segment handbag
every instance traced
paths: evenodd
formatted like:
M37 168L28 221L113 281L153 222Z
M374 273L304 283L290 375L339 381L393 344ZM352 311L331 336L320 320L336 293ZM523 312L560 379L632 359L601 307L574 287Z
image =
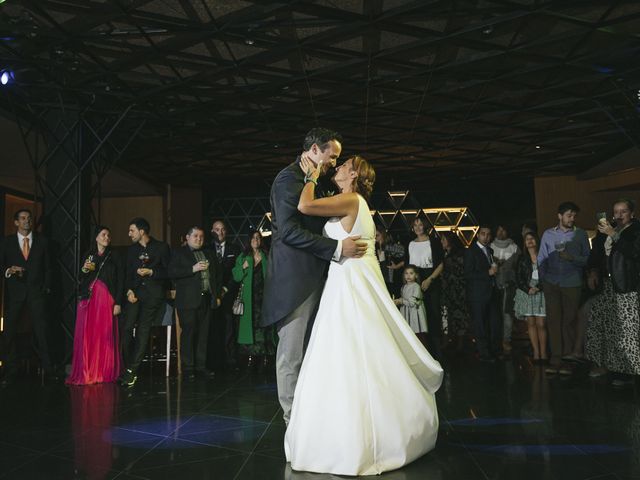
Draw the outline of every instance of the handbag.
M244 283L243 281L240 286L232 307L232 313L235 315L243 315L244 311L244 304L242 298Z

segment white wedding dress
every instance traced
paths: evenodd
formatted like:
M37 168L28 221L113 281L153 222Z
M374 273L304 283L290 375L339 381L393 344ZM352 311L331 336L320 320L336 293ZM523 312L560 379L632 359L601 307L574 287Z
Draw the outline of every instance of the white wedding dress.
M431 357L402 316L387 291L374 250L375 226L365 199L359 196L359 211L351 234L345 231L337 217L326 222L324 236L341 240L351 235L358 235L370 245L364 257L332 262L295 391L291 418L285 436L285 454L293 470L350 475L372 475L402 467L434 448L439 424L434 394L442 382L443 372L440 364Z

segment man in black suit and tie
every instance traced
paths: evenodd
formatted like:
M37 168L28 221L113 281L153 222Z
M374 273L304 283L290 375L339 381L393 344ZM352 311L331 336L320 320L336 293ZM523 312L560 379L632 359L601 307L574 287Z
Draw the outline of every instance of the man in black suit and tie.
M148 347L150 332L154 319L159 318L164 311L167 298L168 266L170 258L170 250L167 243L157 240L150 236L150 224L143 218L134 218L130 222L128 235L133 243L128 249L127 256L125 283L127 302L124 318L124 325L122 329L121 342L124 362L126 369L118 382L124 386L133 386L137 379L137 372ZM135 342L133 342L133 331L137 324ZM134 343L133 353L130 355L131 343Z
M48 243L44 237L32 231L33 226L32 213L28 210L19 210L14 215L14 223L17 228L17 233L6 237L2 246L1 263L5 278L4 334L6 349L6 363L3 384L8 384L15 380L18 368L17 361L16 337L21 311L26 307L29 313L35 336L35 346L43 368L47 374L54 374L48 348L46 304L51 284L51 267Z
M495 276L497 272L497 266L493 258L493 251L489 246L492 236L491 228L487 226L480 226L477 235L477 240L465 251L464 262L464 275L466 283L466 294L476 339L476 344L480 360L487 362L492 362L501 355L502 332L497 307L497 289Z
M360 257L366 252L367 243L357 242L358 236L339 241L321 236L326 219L302 215L298 210L299 198L305 183L305 173L301 165L299 156L296 161L285 168L278 174L272 186L270 198L272 217L272 240L265 283L261 325L265 327L273 324L277 325L279 340L276 355L276 369L279 400L284 412L284 421L288 424L293 397L303 357L307 331L315 315L324 283L328 264L331 260L338 261L343 257ZM342 148L340 135L336 132L321 128L315 128L308 132L303 144L303 152L315 165L322 164L324 174L335 165Z
M210 343L212 347L209 364L234 368L237 363L237 325L232 313L232 308L239 286L233 279L232 272L240 252L239 248L227 239L227 227L222 220L213 221L211 231L213 238L212 247L221 271L222 279L222 289L221 293L222 299L221 307L214 311L214 326L215 330L211 332Z
M213 373L206 368L208 336L212 310L218 306L221 287L222 273L214 252L209 249L203 249L204 239L204 229L195 226L190 228L186 236L187 245L175 250L169 264L169 276L174 280L176 292L175 304L182 330L180 343L181 349L182 374L192 380L196 374L209 378L213 378Z

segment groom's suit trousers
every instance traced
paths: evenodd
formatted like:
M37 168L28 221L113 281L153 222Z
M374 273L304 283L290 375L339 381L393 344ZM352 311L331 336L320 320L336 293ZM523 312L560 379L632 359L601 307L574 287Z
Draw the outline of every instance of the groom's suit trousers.
M312 293L304 302L277 324L279 340L276 356L277 382L279 401L284 413L283 418L288 426L294 394L308 338L320 299L321 289Z

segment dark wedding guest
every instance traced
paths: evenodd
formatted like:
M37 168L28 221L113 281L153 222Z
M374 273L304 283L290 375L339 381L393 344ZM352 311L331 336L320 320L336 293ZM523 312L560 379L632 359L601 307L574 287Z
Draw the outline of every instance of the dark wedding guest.
M213 372L207 368L207 352L209 340L209 330L212 319L213 309L218 308L222 277L222 271L217 261L215 252L207 248L203 248L204 242L204 231L201 227L193 226L188 231L185 237L187 243L174 251L168 266L169 277L175 282L175 305L182 331L180 337L182 374L188 379L193 379L197 375L210 379L214 376Z
M250 243L242 254L238 256L232 272L234 280L240 284L239 294L243 306L243 310L239 317L237 342L241 347L241 352L247 355L247 368L259 364L260 368L266 367L271 359L275 354L274 332L272 327L261 327L260 323L264 290L264 281L267 270L267 256L263 249L263 240L260 231L254 231L249 235Z
M407 249L406 264L415 265L418 270L424 297L428 326L429 351L435 359L439 359L441 355L442 322L441 305L441 294L442 290L440 276L443 269L442 263L444 258L444 254L441 243L436 236L435 231L429 236L423 220L419 217L415 217L413 224L413 232L416 238L410 242Z
M449 343L458 352L462 352L469 327L469 313L466 300L466 294L464 274L464 248L457 235L449 230L441 233L441 243L445 254L443 262L442 281L442 298L446 313Z
M619 387L634 383L634 376L640 375L640 323L639 300L640 278L640 221L634 217L635 203L628 199L618 199L613 206L614 222L609 222L606 217L599 219L597 239L593 243L594 248L588 264L593 267L589 276L602 283L602 293L595 297L591 312L591 318L587 328L585 352L587 358L596 364L590 375L597 376L611 372L615 373L612 384Z
M528 335L531 343L533 354L533 360L535 364L546 364L548 360L545 299L541 289L538 268L538 239L534 232L526 232L524 236L524 250L517 260L515 276L517 289L515 293L515 314L518 319L524 319L527 324Z
M29 313L35 339L36 352L46 375L55 376L49 352L47 318L47 303L51 285L51 261L48 242L45 237L33 231L33 220L31 211L23 209L14 213L14 222L17 232L4 238L0 255L0 264L5 277L4 318L4 330L3 334L6 354L4 369L5 373L2 380L3 385L12 383L17 379L18 369L17 334L22 311L26 309Z
M125 386L133 386L137 379L137 373L148 347L151 328L154 320L162 316L165 308L168 286L168 266L170 258L170 249L167 243L156 239L150 236L150 226L147 220L143 218L135 218L130 221L128 234L133 244L128 247L127 254L125 277L125 285L127 302L124 314L124 325L121 337L121 345L125 370L118 382ZM134 327L136 335L134 340L133 335ZM133 344L133 353L129 352Z
M394 242L393 236L382 227L378 226L376 229L376 253L387 288L390 294L395 298L399 298L402 285L402 274L405 263L404 264L405 251L404 246L399 242Z
M220 307L213 312L214 318L209 338L210 350L208 357L209 367L213 369L232 369L237 367L237 343L238 325L232 313L232 307L238 291L239 286L233 279L232 271L235 265L237 258L241 254L241 249L228 239L227 225L221 220L215 220L212 225L211 232L213 239L211 246L215 253L217 260L222 272L222 302Z
M65 383L72 385L82 385L115 382L120 374L120 354L118 346L118 322L116 317L121 314L121 308L124 298L124 262L111 248L110 228L100 225L94 228L94 242L87 254L80 272L79 299L77 308L71 373Z
M507 227L503 225L499 225L496 230L496 234L495 238L491 244L494 258L498 266L498 270L496 276L496 280L498 296L498 303L503 325L503 351L507 354L511 352L511 341L513 326L514 297L516 292L515 279L515 268L516 262L520 254L520 249L510 237Z
M492 232L489 226L481 225L477 233L477 238L464 253L464 274L466 285L466 293L475 335L477 352L481 361L486 362L493 362L502 355L502 332L497 305L497 296L495 276L497 272L497 265L493 258L493 253L490 247Z
M574 202L564 202L559 205L557 215L558 225L545 231L540 242L538 257L538 270L545 299L547 319L547 327L551 352L550 363L545 370L548 374L572 375L574 368L572 362L581 355L582 347L578 334L577 314L581 297L583 278L583 271L588 259L590 250L588 237L585 231L575 226L575 221L580 209Z

